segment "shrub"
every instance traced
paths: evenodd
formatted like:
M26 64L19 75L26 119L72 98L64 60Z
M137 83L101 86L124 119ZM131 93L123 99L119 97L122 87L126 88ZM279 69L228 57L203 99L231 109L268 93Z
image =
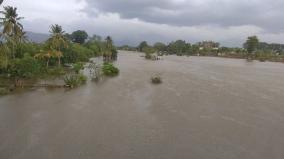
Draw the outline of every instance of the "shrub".
M104 75L109 76L115 76L119 74L119 69L114 66L112 65L114 64L109 63L105 63L102 68L102 72L103 70Z
M98 56L102 55L101 52L102 47L103 43L100 41L93 41L91 40L87 42L84 46L93 51L93 56Z
M91 50L79 44L72 44L69 48L63 51L63 62L66 63L73 63L82 61L87 62L89 59L90 58L94 56L94 52Z
M79 74L78 77L81 83L82 84L86 83L87 79L87 77L85 75L81 74Z
M48 74L54 76L58 76L66 74L66 71L61 67L55 67L53 68L49 68L47 71Z
M160 76L153 76L151 79L152 83L154 84L158 84L162 83L162 80Z
M155 48L151 47L146 47L141 50L145 53L151 54L156 52Z
M1 95L5 95L9 94L9 90L6 88L0 88L0 97Z
M81 72L79 71L83 69L84 69L84 64L82 62L78 62L74 64L73 65L73 70L77 73Z
M258 60L261 62L265 62L265 61L269 60L270 56L271 57L270 53L263 51L258 51L256 55Z
M82 74L71 74L73 75L68 75L64 77L65 86L72 88L73 88L80 85L85 83L87 79L87 77Z
M152 57L150 53L145 53L145 58L147 59L151 59Z
M147 59L151 59L152 58L152 54L155 53L156 50L154 48L150 47L146 47L141 50L145 53L145 58Z
M15 59L10 62L9 69L9 73L14 77L28 78L31 77L42 74L44 72L44 68L42 63L32 57L28 56L23 57L25 58L19 59Z

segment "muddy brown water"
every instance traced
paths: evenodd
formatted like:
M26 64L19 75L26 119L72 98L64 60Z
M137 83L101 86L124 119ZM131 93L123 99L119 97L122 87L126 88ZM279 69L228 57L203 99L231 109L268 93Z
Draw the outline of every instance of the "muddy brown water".
M119 59L116 65L122 70L118 77L108 79L98 84L89 82L84 86L68 91L61 89L44 89L44 88L24 90L8 96L0 97L0 159L190 159L284 159L284 65L279 63L265 63L255 62L249 63L244 60L206 57L187 57L167 56L159 61L148 61L143 59L140 54L120 51ZM162 77L163 83L159 85L151 85L150 77L157 74Z

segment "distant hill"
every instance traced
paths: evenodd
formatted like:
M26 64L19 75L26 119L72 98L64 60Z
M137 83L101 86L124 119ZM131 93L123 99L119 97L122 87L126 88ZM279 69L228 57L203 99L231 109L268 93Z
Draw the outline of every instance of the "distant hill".
M49 36L48 34L38 33L31 32L27 32L26 35L28 40L32 42L38 43L42 43L46 41L49 37Z

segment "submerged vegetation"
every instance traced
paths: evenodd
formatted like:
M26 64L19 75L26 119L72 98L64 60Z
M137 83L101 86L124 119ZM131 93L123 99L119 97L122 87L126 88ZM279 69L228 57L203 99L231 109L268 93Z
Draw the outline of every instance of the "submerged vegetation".
M104 74L104 75L109 76L115 76L119 74L119 69L114 66L113 64L109 63L104 63L103 68L102 66L102 70Z
M152 77L151 80L153 84L158 84L162 83L162 78L160 76L156 75Z
M87 79L87 77L85 75L81 74L73 74L71 75L66 75L64 78L65 86L68 87L73 88L75 87L83 84L86 83Z

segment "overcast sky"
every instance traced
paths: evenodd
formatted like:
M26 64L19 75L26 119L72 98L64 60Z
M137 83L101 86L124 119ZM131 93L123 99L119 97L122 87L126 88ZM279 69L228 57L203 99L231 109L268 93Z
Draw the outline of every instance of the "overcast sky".
M158 41L164 42L168 42L179 39L183 39L192 43L203 40L212 40L220 42L223 46L240 46L245 41L247 36L253 35L257 35L262 41L284 43L284 23L283 19L284 15L284 0L37 0L4 0L4 5L11 5L17 7L19 14L25 18L22 22L26 30L41 33L47 33L51 24L57 23L63 26L68 33L78 29L85 30L90 34L98 34L104 36L111 35L117 44L128 44L135 45L142 40L146 40L151 43Z

